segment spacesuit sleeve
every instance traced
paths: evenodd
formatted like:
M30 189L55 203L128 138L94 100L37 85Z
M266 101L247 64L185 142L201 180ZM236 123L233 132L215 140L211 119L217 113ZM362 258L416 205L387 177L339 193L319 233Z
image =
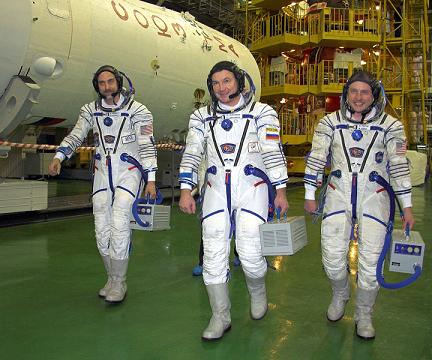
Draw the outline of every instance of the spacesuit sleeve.
M411 182L409 166L406 156L407 146L407 141L405 135L403 126L401 122L395 119L394 121L387 129L385 133L384 140L389 162L389 167L388 169L390 177L390 183L397 197L403 208L410 207L412 206L411 197Z
M153 133L153 117L150 111L143 105L140 103L131 115L131 120L133 121L134 127L138 142L138 151L142 168L148 171L148 181L155 181L155 176L157 168L157 155Z
M255 117L257 128L257 132L261 154L266 170L266 172L273 186L277 188L285 187L288 180L287 171L287 166L280 139L280 128L277 113L268 105L257 103L258 113Z
M305 187L305 199L310 200L315 200L315 191L320 184L317 182L322 178L327 161L327 159L333 139L334 131L334 127L328 115L320 120L315 130L313 138L311 151L306 161L304 181Z
M69 159L76 150L82 143L93 125L93 113L89 105L89 104L83 106L80 110L79 118L76 124L72 130L63 140L58 148L57 148L55 157L62 161L66 158Z
M200 110L196 110L190 117L188 134L186 140L186 144L180 165L179 180L181 189L191 189L197 185L198 179L198 173L200 164L203 158L205 138L205 118Z

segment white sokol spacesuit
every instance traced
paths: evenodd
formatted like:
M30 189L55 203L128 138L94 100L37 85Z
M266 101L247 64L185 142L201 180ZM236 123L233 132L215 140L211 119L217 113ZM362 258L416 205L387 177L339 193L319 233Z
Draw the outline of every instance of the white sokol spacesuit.
M131 99L124 108L113 112L105 112L98 108L97 101L82 106L78 121L71 133L64 139L57 150L56 157L62 160L66 157L70 157L80 145L91 129L93 130L94 141L96 149L95 156L93 192L93 211L95 218L95 229L98 248L102 256L109 255L114 259L122 260L128 257L130 238L129 220L132 203L139 194L141 179L141 173L137 168L128 163L121 160L119 155L126 153L140 161L144 169L150 171L148 175L150 181L154 181L156 168L156 153L152 133L152 115L145 106ZM106 103L104 107L110 107Z
M248 74L229 61L221 61L214 65L207 78L207 86L213 101L212 106L200 108L191 115L185 149L180 166L180 181L182 190L179 207L186 213L194 213L195 205L189 190L196 186L200 164L205 156L208 168L202 192L202 235L204 251L203 264L203 277L212 310L212 316L201 337L206 340L218 340L231 328L230 302L228 285L229 277L229 259L231 237L235 237L237 251L240 259L251 301L250 313L252 318L258 320L264 317L268 308L265 284L267 265L261 251L259 232L259 226L268 219L270 187L284 188L288 179L285 159L279 139L279 124L276 112L267 105L253 101L254 89L253 82ZM250 91L242 95L246 77L249 81ZM279 198L277 205L286 206Z
M266 274L267 264L261 252L259 225L267 221L268 211L268 186L261 178L245 174L245 167L249 164L266 172L272 184L285 186L287 179L286 162L279 142L279 124L276 112L266 104L251 102L241 110L225 113L224 105L219 105L219 110L214 115L210 107L203 107L193 113L190 119L186 148L180 166L180 180L182 188L191 188L196 185L199 165L205 151L208 165L207 181L202 209L202 221L204 249L203 278L206 285L226 283L229 278L229 265L230 239L235 234L236 247L246 276L253 278L261 278ZM237 107L242 108L245 100L242 96ZM231 123L231 127L226 130L224 126Z
M338 311L333 316L331 306L327 315L329 320L336 321L343 316L344 303L349 299L349 286L347 278L347 254L350 240L358 225L358 293L365 295L371 311L377 292L376 267L384 242L389 214L389 196L380 185L370 179L370 173L376 172L391 184L403 208L411 207L411 185L409 168L406 157L406 139L402 123L383 111L385 103L384 94L379 83L359 74L348 83L356 81L368 82L373 90L375 99L373 104L361 123L352 121L347 102L347 84L341 99L341 110L327 115L320 121L315 130L311 152L306 164L305 177L306 199L313 200L329 156L331 163L331 174L326 189L321 230L322 258L325 270L332 284L334 296L339 297ZM356 321L361 317L361 309L357 308ZM357 306L362 301L357 293Z
M121 93L118 104L124 104L121 108L114 105L108 105L104 99L87 104L81 108L79 118L74 128L64 139L57 150L55 157L62 161L66 158L70 158L74 151L80 146L90 130L93 130L95 149L94 180L92 198L97 246L105 265L109 278L107 285L99 292L100 296L111 298L106 294L114 276L122 277L124 283L130 246L130 219L131 207L136 197L140 195L142 178L141 173L136 167L120 159L121 153L126 153L139 161L144 169L148 171L148 181L154 181L157 167L156 154L153 136L153 120L152 115L146 107L131 98L127 99ZM121 272L121 276L117 276L115 267ZM117 295L112 297L117 300Z

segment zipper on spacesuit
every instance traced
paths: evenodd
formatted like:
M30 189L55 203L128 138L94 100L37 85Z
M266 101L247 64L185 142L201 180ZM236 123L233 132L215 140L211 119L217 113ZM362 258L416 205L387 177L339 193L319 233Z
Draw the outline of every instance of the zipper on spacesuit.
M351 199L352 211L352 223L350 240L357 240L358 238L358 231L357 210L357 196L358 180L358 176L357 172L353 172L352 175Z
M113 205L114 199L114 192L115 192L112 175L112 170L111 155L109 149L106 156L106 164L108 168L108 175L109 185L111 190L112 196L112 201L111 205Z
M226 188L227 204L228 211L230 218L231 216L231 170L225 170L225 184Z
M235 233L235 226L236 228L235 222L235 218L236 210L235 210L231 212L231 170L227 169L225 171L225 183L226 187L227 205L230 222L230 226L229 237L230 240Z
M234 223L233 225L233 219L231 211L231 170L227 169L225 171L225 184L226 190L227 204L228 214L230 221L230 232L229 237L231 238L235 225Z

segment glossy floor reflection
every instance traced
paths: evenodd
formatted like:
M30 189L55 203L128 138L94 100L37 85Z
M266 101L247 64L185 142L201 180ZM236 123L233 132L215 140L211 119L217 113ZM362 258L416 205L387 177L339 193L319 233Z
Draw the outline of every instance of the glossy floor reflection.
M232 268L230 287L232 306L232 329L220 342L210 343L201 341L200 334L211 316L206 293L200 277L192 277L191 272L197 261L200 231L197 217L180 214L177 207L172 212L172 230L152 233L135 232L128 282L129 290L127 300L120 306L109 305L97 297L97 291L105 282L103 267L95 246L92 216L1 229L0 244L0 359L93 359L368 359L432 359L432 289L431 252L429 247L432 230L430 219L432 187L428 185L414 190L415 214L417 218L417 230L421 231L427 247L424 264L424 273L417 282L401 290L381 290L375 308L375 325L378 337L373 341L365 342L355 337L353 320L354 302L350 301L344 318L337 323L329 323L324 316L330 297L330 289L321 265L319 233L319 226L307 220L309 244L294 256L273 257L268 259L277 270L269 270L267 281L269 305L269 312L262 321L252 321L249 316L249 301L241 268ZM290 215L303 215L302 188L289 189ZM391 281L403 279L404 275L386 273ZM353 288L355 277L353 273L351 280Z

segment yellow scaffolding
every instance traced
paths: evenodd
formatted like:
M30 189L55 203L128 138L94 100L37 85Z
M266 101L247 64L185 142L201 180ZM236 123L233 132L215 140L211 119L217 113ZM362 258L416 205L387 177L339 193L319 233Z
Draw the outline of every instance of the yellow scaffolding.
M284 106L279 106L279 102L290 97L306 96L310 94L320 96L341 94L344 84L355 68L360 66L376 74L383 84L390 101L390 111L401 119L406 126L410 144L427 141L427 119L425 106L428 77L426 62L428 50L428 30L427 18L428 2L424 0L410 0L406 1L386 0L377 5L372 1L365 1L355 8L354 3L348 8L317 7L314 12L306 12L301 9L299 3L285 6L286 1L255 0L246 2L253 8L254 18L245 32L249 35L251 51L259 55L262 78L262 98L279 108L279 115L282 126L282 139L286 139L290 144L297 144L301 141L310 141L310 127L303 124L315 124L316 113L299 114L306 119L297 118L294 112ZM324 60L316 61L290 58L289 53L312 47L326 48L361 48L363 52L361 56L361 63L350 60ZM275 70L269 59L282 56L286 56L285 69ZM299 127L293 134L293 129L298 123ZM414 125L414 113L417 117Z
M379 77L382 81L394 111L404 124L411 145L420 144L427 144L428 140L427 131L427 125L426 102L428 87L427 56L429 43L428 26L428 0L409 0L405 1L385 0L382 4L382 20L386 25L383 30L378 70Z

